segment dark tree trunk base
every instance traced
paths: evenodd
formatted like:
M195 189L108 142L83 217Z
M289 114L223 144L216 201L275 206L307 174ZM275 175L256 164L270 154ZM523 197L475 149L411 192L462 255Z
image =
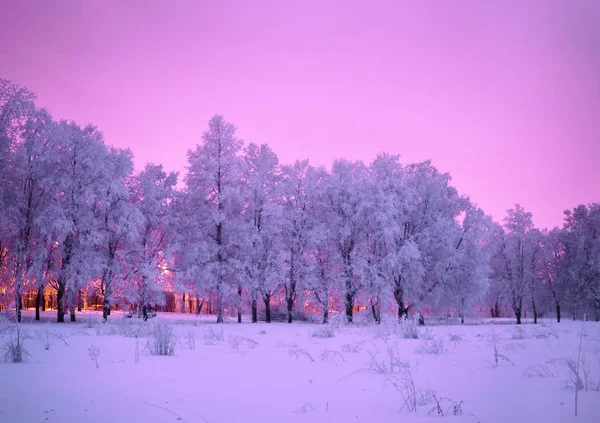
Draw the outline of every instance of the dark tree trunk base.
M252 323L257 323L258 321L258 310L256 297L252 299L251 309L251 313L252 317L251 316Z

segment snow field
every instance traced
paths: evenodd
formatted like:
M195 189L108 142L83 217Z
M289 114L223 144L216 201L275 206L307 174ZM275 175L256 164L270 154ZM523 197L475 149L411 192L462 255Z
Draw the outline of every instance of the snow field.
M20 331L27 354L25 363L0 362L0 421L49 422L178 422L331 422L362 421L385 422L432 422L444 418L454 422L597 422L600 415L600 323L586 321L582 345L578 417L574 417L574 373L569 370L569 359L576 361L582 326L581 321L543 322L537 325L488 324L418 327L419 339L406 338L408 328L393 321L361 326L266 323L220 324L190 315L164 314L145 323L116 314L104 325L95 313L76 323L56 324L49 313L43 317L49 322L33 323L27 314ZM152 356L148 342L160 322L173 330L174 356ZM14 323L0 323L0 346L3 352L14 332Z

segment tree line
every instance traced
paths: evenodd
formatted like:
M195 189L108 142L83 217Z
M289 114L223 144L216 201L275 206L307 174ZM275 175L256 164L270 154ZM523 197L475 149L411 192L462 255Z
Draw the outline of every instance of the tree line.
M103 297L103 318L108 319L112 307L119 302L135 308L140 317L147 318L150 309L165 302L165 289L214 300L217 322L223 322L226 311L236 310L239 322L246 307L256 323L260 307L269 323L273 298L281 298L290 324L306 300L318 304L325 324L332 308L340 309L352 323L357 302L368 306L373 319L380 323L382 313L393 309L399 319L415 314L422 321L428 312L452 314L464 320L476 307L487 308L494 318L508 308L520 323L526 309L535 317L553 310L560 322L561 310L567 309L575 316L590 311L600 320L600 204L581 205L566 213L563 227L545 231L534 228L531 215L517 204L499 224L451 185L450 174L440 172L428 161L406 165L395 155L381 153L370 163L336 159L330 169L312 166L306 159L283 165L267 144L243 143L236 135L234 126L219 115L212 117L198 144L190 150L182 188L178 188L178 173L165 171L160 164L149 164L135 173L131 150L108 147L97 127L53 119L47 111L36 106L34 93L7 80L0 80L0 301L13 305L19 322L24 291L36 290L36 320L45 290L57 292L57 321L63 322L66 314L75 322L77 298L87 289Z

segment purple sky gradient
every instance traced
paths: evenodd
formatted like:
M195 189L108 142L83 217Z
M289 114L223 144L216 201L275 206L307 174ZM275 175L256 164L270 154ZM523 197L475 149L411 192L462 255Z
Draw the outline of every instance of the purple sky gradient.
M563 209L600 199L600 0L465 0L329 2L307 1L62 1L0 0L0 76L32 89L38 96L38 102L56 117L97 124L109 144L133 149L138 167L149 161L161 163L171 170L184 170L187 150L196 145L212 114L219 113L237 125L239 136L248 142L268 143L286 164L298 158L309 158L314 165L330 165L336 156L371 161L380 150L400 154L406 163L431 158L435 166L452 174L454 185L497 219L503 219L505 210L517 202L533 213L537 226L561 225Z

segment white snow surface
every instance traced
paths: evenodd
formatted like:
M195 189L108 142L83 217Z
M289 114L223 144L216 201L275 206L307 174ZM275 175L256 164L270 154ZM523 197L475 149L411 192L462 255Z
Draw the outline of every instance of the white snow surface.
M575 395L564 359L576 359L583 322L542 320L538 325L527 323L518 328L508 320L499 325L480 320L477 324L428 326L420 329L421 339L404 339L400 325L391 320L379 325L333 325L335 337L327 338L312 336L324 326L305 323L238 323L213 324L214 317L165 313L156 318L170 320L178 337L174 356L152 356L146 348L146 338L152 320L142 324L137 364L135 332L141 322L113 312L108 323L101 323L99 314L80 315L77 323L54 324L55 313L43 313L42 322L32 322L32 315L27 311L21 329L28 355L25 363L0 362L0 422L84 422L88 423L151 422L249 423L292 422L434 422L443 421L472 423L565 422L600 423L600 392L594 390L600 382L600 323L585 322L582 352L588 374L588 390L579 391L578 417L574 416ZM407 411L400 393L389 381L389 375L369 371L373 355L382 363L389 362L389 349L411 365L416 390L431 390L461 405L462 415L453 416L450 400L442 400L444 417L432 412L435 402L419 403L416 412ZM15 324L0 323L0 346L2 354ZM495 368L492 330L496 335L499 352L513 363L501 359ZM204 336L211 329L224 334L224 341L205 341ZM535 365L543 365L552 375L531 375ZM91 346L99 348L98 369L89 352ZM434 344L443 348L437 355L424 352ZM51 347L45 350L44 333L50 333ZM259 343L251 349L244 338L249 338ZM195 348L189 343L194 336Z

